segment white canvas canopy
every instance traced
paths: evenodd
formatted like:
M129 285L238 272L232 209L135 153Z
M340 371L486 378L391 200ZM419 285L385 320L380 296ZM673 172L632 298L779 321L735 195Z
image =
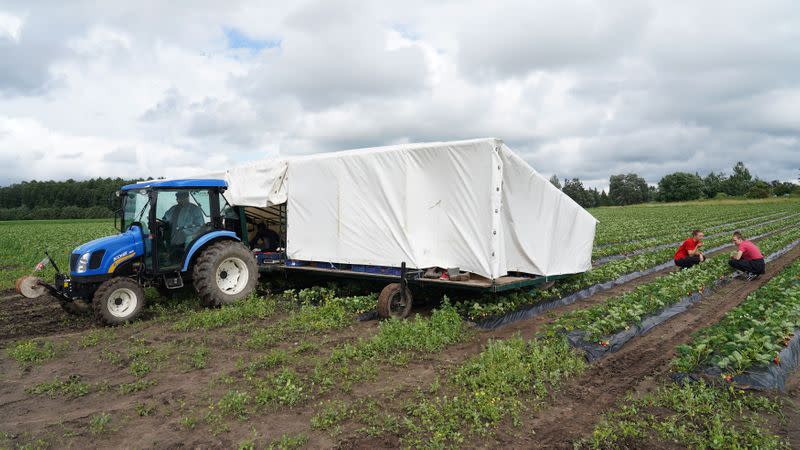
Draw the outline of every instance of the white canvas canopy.
M596 223L594 217L555 187L498 139L480 139L464 141L399 145L294 157L267 159L205 177L225 178L229 186L226 197L232 205L262 207L287 203L287 257L291 259L367 265L398 266L404 261L409 268L454 267L493 279L515 272L549 276L589 271Z

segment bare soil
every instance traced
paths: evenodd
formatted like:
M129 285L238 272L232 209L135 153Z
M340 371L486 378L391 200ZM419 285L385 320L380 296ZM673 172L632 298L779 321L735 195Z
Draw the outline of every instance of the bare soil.
M95 325L89 317L75 317L64 312L57 301L48 294L35 299L28 299L10 290L0 292L0 347L4 346L8 341L19 339L50 335L64 335L87 329Z
M227 420L228 431L213 430L205 421L215 402L228 391L239 389L244 365L275 347L291 352L310 343L310 350L298 355L292 366L302 377L311 373L315 361L327 358L335 346L375 335L379 322L356 322L344 329L316 335L286 337L268 348L253 350L243 345L248 329L182 333L171 330L171 323L155 320L113 329L113 342L84 348L78 343L90 328L99 331L90 319L69 317L49 296L29 301L10 292L0 293L0 348L20 338L45 337L64 349L64 355L33 368L21 368L12 358L0 357L0 434L0 444L22 445L42 439L54 448L231 448L250 438L261 446L283 435L305 434L310 448L397 448L400 444L398 436L387 434L373 438L355 430L361 425L346 420L338 433L313 430L309 425L311 418L320 411L320 402L332 400L350 401L367 397L379 400L384 411L402 416L402 406L420 388L424 389L455 366L481 351L489 339L510 337L516 334L528 339L565 312L598 304L672 271L667 269L527 320L520 321L495 330L475 331L471 338L434 355L421 357L401 366L379 363L376 377L353 385L350 391L333 390L294 407L270 407L251 410L247 420ZM655 379L664 375L676 345L687 341L692 331L712 323L800 255L798 248L768 266L766 275L751 283L737 282L725 286L687 311L630 343L620 351L593 364L585 374L567 385L545 408L527 418L522 427L503 426L492 439L469 444L479 447L567 448L590 432L602 413L628 392L647 392L655 387ZM145 342L149 348L163 349L167 355L144 379L157 381L156 385L135 393L121 394L120 385L138 380L128 368L126 352L133 342ZM93 387L88 395L72 399L28 394L25 388L75 375ZM206 345L211 351L204 368L190 368L185 360L197 345ZM107 429L93 433L90 422L101 412L112 416ZM797 447L800 415L795 408L794 427L787 426L786 431ZM252 323L247 328L267 327L284 317L280 315ZM795 385L788 398L800 406L800 389ZM153 410L143 417L136 410L143 405Z

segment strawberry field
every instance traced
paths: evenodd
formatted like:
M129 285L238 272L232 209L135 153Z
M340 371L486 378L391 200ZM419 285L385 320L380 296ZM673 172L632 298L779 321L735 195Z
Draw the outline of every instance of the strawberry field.
M21 299L10 290L16 277L27 274L46 248L65 266L67 253L79 243L112 232L109 221L37 222L0 222L0 448L135 448L148 447L275 448L581 448L800 448L800 375L791 354L800 333L800 201L775 198L769 201L736 201L602 208L590 211L599 219L592 271L560 280L552 288L481 297L451 291L416 307L413 319L359 322L355 317L374 308L377 292L375 286L345 283L316 286L265 277L256 295L237 304L217 309L202 309L188 290L166 300L149 290L144 320L110 329L64 313L55 301ZM733 230L743 230L770 258L765 275L751 282L733 278L727 262ZM707 262L678 273L671 264L672 254L693 227L705 230ZM475 326L485 320L540 307L538 311L489 329ZM777 387L752 391L757 381L777 380Z

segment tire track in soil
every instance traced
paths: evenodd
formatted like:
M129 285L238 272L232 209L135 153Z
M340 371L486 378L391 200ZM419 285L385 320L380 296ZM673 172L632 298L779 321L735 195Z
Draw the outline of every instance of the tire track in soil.
M736 280L711 294L685 312L660 325L647 334L633 339L619 351L603 358L591 365L583 375L573 380L555 395L549 406L537 412L524 428L532 430L529 436L519 437L519 430L508 426L498 431L494 444L519 444L520 437L529 441L524 445L531 448L573 448L573 443L590 434L603 413L612 408L619 399L629 392L652 390L652 379L664 376L669 372L669 364L675 355L675 347L688 342L694 331L717 322L731 309L740 304L749 294L762 286L785 267L800 256L800 246L768 265L766 274L751 282Z
M29 338L58 335L87 329L95 326L90 317L78 317L67 314L55 299L48 295L33 299L28 299L11 291L0 292L3 297L0 301L0 347L4 347L11 341L23 338Z

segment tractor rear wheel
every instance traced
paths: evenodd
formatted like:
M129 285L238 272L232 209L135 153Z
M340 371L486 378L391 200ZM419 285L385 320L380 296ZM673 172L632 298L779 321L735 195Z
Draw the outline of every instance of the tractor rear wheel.
M102 283L94 294L92 303L95 317L99 322L111 325L117 325L133 321L141 314L145 301L144 289L134 279L123 277L116 277Z
M250 295L255 288L259 275L255 259L249 249L239 242L229 241L221 241L211 245L204 250L197 259L193 272L193 283L202 303L209 307L216 307L233 303Z
M401 294L401 287L400 283L393 283L386 286L379 295L378 302L378 316L385 319L392 317L402 319L408 316L412 307L412 295L408 287L405 292L405 299Z

